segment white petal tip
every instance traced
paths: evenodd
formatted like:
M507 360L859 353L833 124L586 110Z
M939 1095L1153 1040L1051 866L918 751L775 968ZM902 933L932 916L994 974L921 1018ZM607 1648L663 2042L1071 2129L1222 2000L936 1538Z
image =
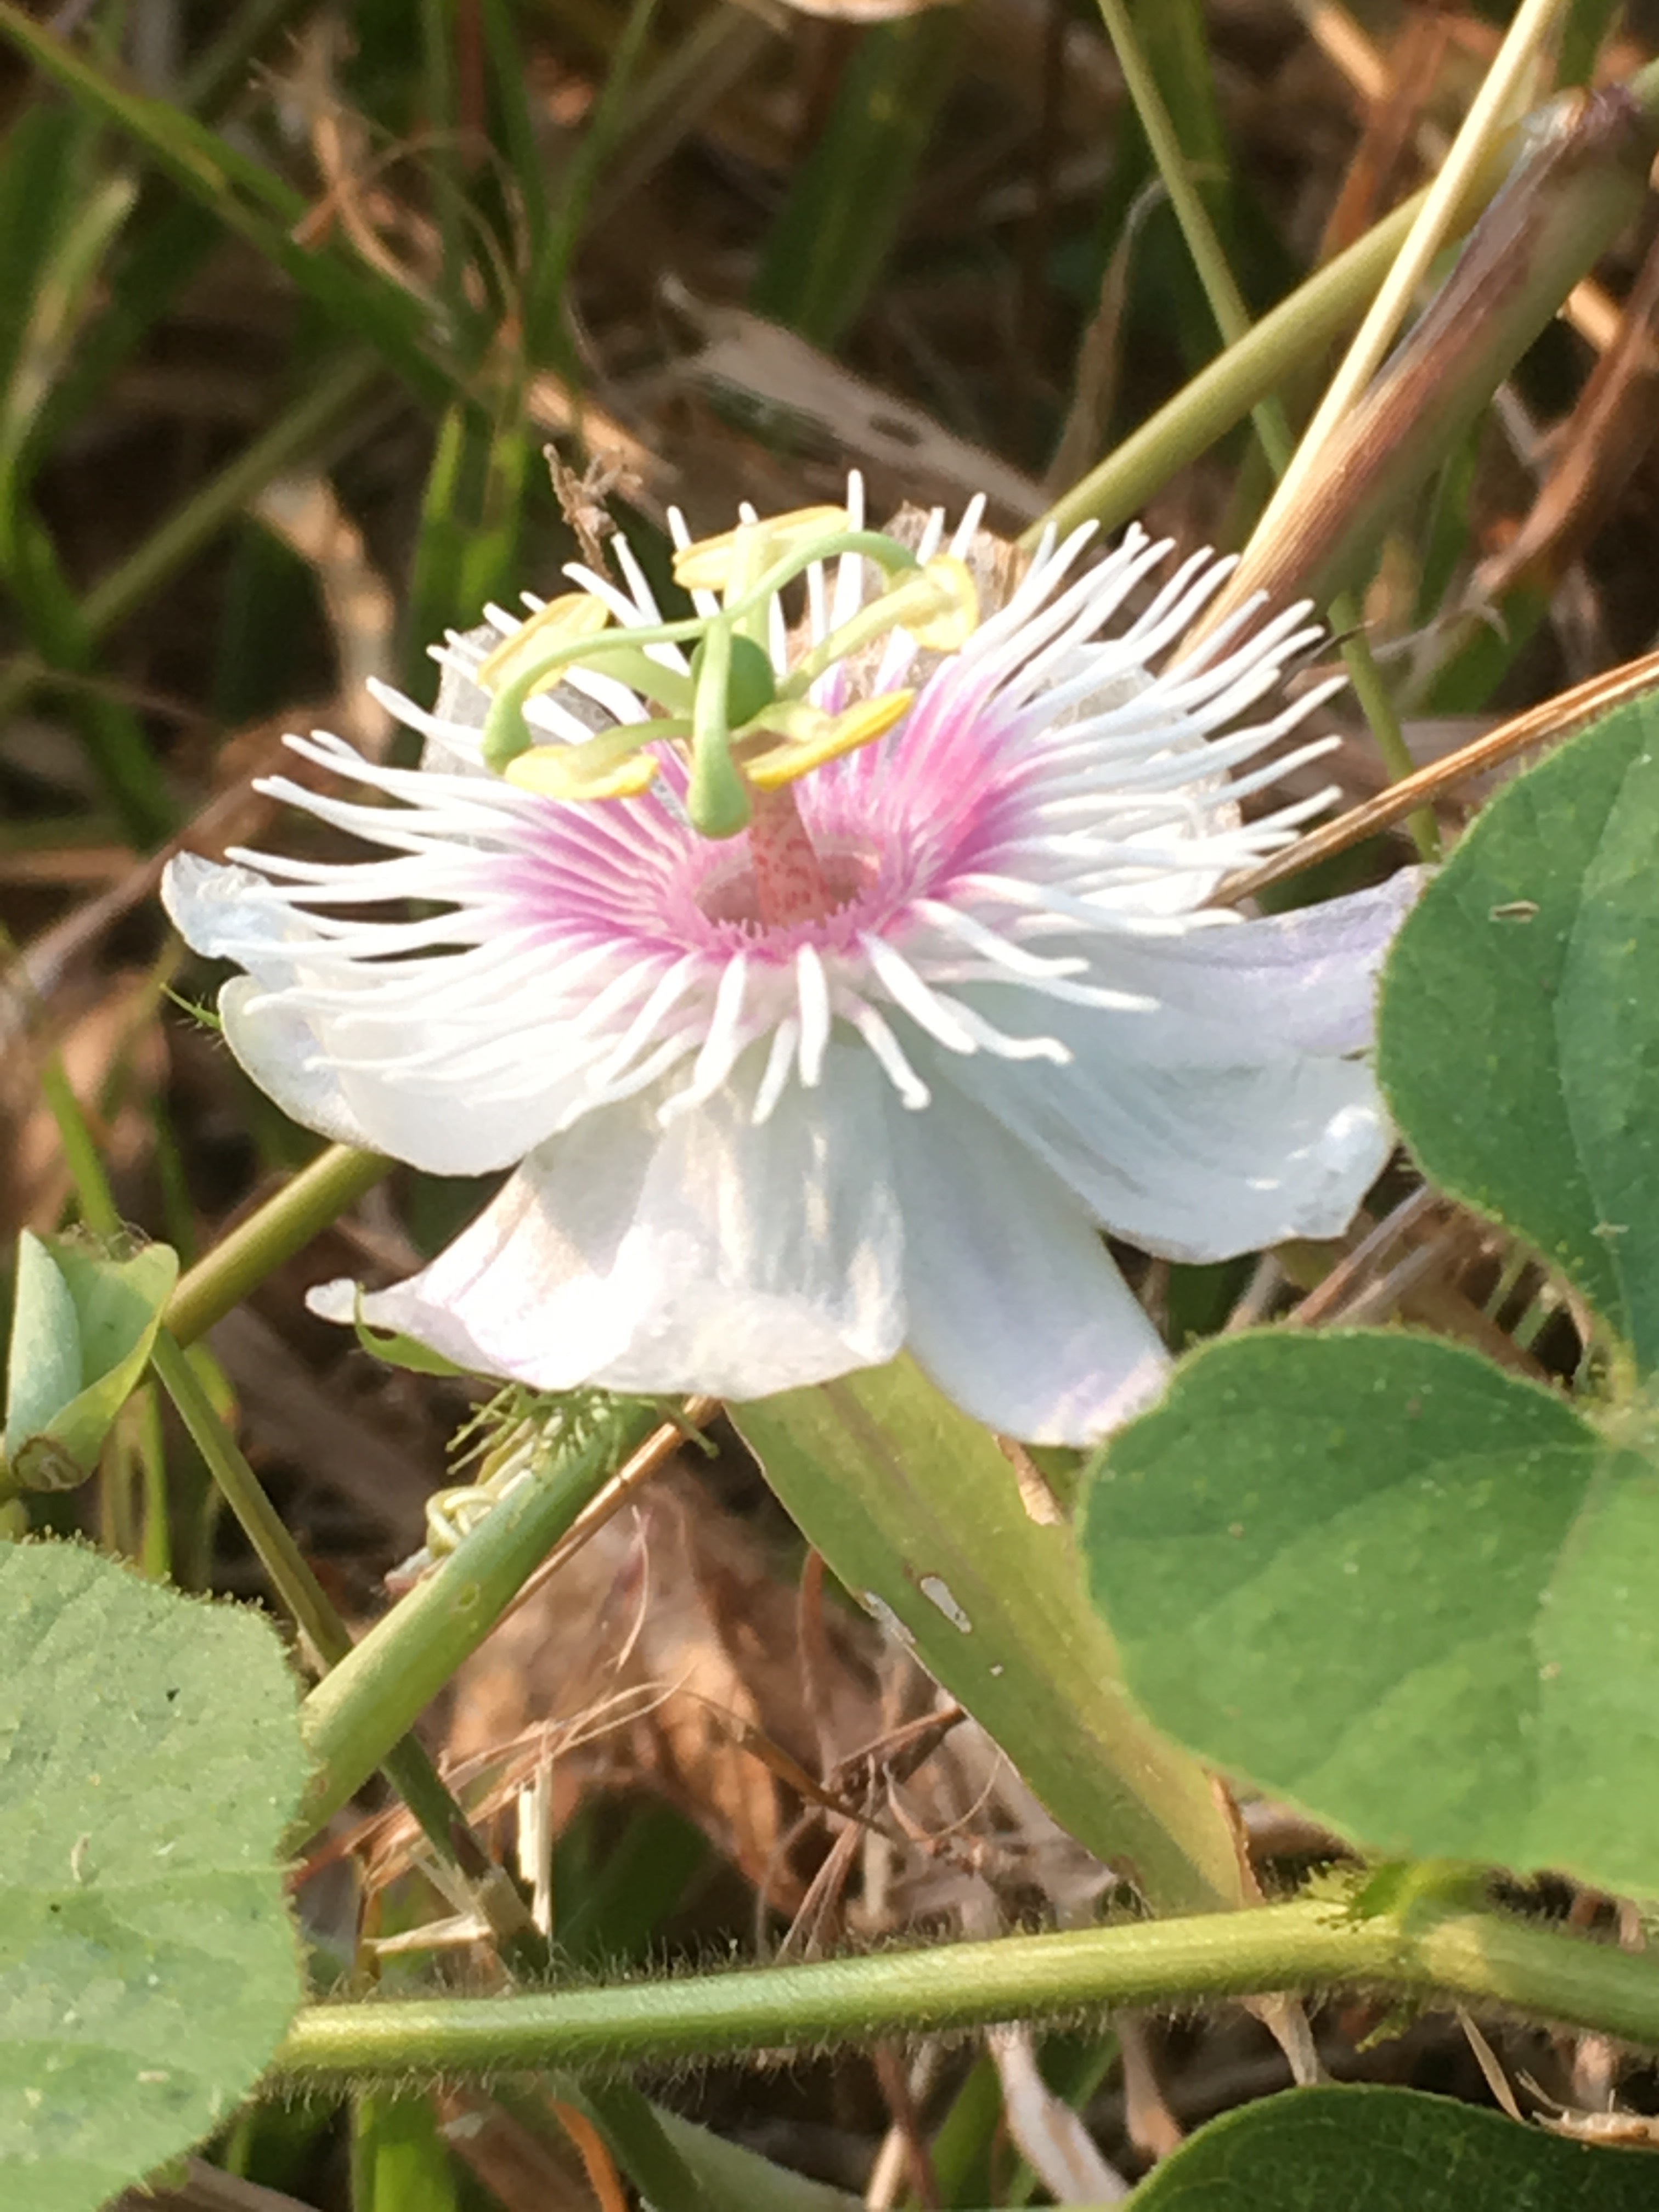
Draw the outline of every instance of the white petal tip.
M360 1287L352 1279L337 1279L314 1286L307 1292L305 1302L309 1311L330 1322L350 1325L355 1319Z

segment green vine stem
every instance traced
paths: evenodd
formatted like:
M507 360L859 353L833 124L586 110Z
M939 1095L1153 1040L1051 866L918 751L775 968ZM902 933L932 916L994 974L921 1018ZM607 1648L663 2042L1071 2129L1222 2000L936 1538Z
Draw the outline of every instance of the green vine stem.
M1358 316L1401 245L1425 195L1419 191L1285 298L1128 435L1024 532L1019 542L1024 550L1033 550L1049 526L1062 538L1085 520L1094 520L1106 537L1139 514L1152 494L1221 439L1300 366L1316 357ZM1458 230L1468 228L1501 178L1496 167L1458 210Z
M295 1834L307 1837L351 1796L494 1626L548 1551L659 1421L656 1407L642 1401L618 1401L613 1415L550 1465L533 1471L514 1488L392 1609L313 1690L303 1708L302 1723L313 1765L313 1783Z
M225 1237L179 1280L164 1314L164 1325L177 1344L187 1345L203 1335L285 1261L302 1249L368 1190L390 1174L395 1164L381 1155L337 1144L327 1148Z
M1121 443L1023 534L1021 546L1031 551L1050 524L1060 536L1091 518L1109 535L1139 512L1151 495L1225 434L1265 397L1359 319L1409 234L1429 194L1426 185L1293 291ZM1504 180L1516 148L1531 126L1524 121L1497 143L1449 216L1445 234L1448 241L1463 234ZM1651 113L1659 109L1659 63L1638 72L1627 84L1631 97Z
M290 2086L514 2069L610 2067L827 2045L892 2034L916 2035L1028 2018L1075 2016L1079 2011L1361 1985L1425 2001L1435 1997L1506 2008L1659 2047L1659 1960L1497 1911L1446 1909L1425 1899L1396 1912L1361 1917L1340 1903L1304 1900L1257 1910L927 1948L908 1953L500 1998L452 1998L307 2007L298 2014L275 2059L275 2077Z

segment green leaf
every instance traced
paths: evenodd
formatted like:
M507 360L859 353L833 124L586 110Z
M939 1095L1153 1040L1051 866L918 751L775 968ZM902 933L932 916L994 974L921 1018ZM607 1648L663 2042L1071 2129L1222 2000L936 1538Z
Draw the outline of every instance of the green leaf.
M1611 1443L1558 1398L1462 1349L1423 1337L1358 1332L1317 1336L1267 1332L1212 1344L1179 1367L1164 1403L1110 1440L1085 1502L1081 1535L1091 1591L1115 1632L1129 1686L1157 1724L1203 1755L1387 1853L1563 1869L1616 1892L1659 1892L1659 1474L1645 1458Z
M1236 2110L1200 2130L1132 2193L1133 2212L1644 2212L1655 2200L1652 2161L1631 2153L1569 2141L1486 2111L1410 2090L1370 2086L1296 2089Z
M1378 1072L1394 1111L1428 1175L1446 1189L1516 1230L1564 1268L1649 1368L1659 1362L1659 705L1644 698L1620 708L1497 795L1402 927L1385 975L1379 1016Z
M1102 1859L1132 1869L1147 1898L1162 1909L1204 1909L1239 1899L1236 1853L1202 1772L1148 1729L1122 1694L1111 1645L1083 1595L1071 1533L1060 1516L1036 1520L1023 1502L1013 1469L988 1433L948 1402L905 1357L884 1367L733 1408L732 1416L793 1519L848 1589L900 1634L940 1683L989 1730L1058 1821Z
M88 2212L208 2133L254 2083L303 1994L297 1947L286 1911L276 1848L304 1780L295 1687L276 1634L252 1611L185 1599L82 1547L28 1543L0 1550L0 2201L36 2212Z
M706 2203L721 2212L858 2212L864 2199L790 2170L662 2106L653 2108L665 2136L700 2188Z
M123 1261L106 1257L89 1245L68 1239L40 1240L27 1231L20 1234L3 1449L5 1472L15 1489L70 1487L93 1470L108 1430L143 1370L178 1271L177 1255L167 1246L150 1245Z

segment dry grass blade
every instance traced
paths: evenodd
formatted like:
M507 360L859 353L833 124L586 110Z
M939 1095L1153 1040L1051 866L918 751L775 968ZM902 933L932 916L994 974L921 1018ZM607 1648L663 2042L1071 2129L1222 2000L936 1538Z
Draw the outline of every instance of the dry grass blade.
M1375 798L1303 836L1297 844L1249 870L1238 872L1221 884L1212 903L1231 906L1392 827L1446 791L1510 762L1531 750L1565 738L1620 703L1659 687L1659 649L1583 682L1511 718L1454 753L1401 780Z

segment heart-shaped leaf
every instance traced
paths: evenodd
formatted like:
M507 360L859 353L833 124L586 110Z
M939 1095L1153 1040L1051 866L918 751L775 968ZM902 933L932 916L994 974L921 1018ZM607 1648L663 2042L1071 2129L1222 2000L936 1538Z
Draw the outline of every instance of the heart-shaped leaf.
M1395 1115L1427 1174L1446 1189L1514 1228L1564 1268L1649 1368L1659 1363L1659 703L1644 698L1620 708L1502 792L1486 807L1403 926L1386 970L1379 1011L1378 1072Z
M1387 1853L1561 1868L1616 1892L1659 1893L1659 1474L1644 1455L1616 1447L1560 1400L1458 1347L1409 1334L1266 1333L1214 1342L1179 1367L1164 1403L1111 1440L1087 1495L1081 1534L1091 1588L1114 1631L1128 1685L1156 1723L1203 1755Z
M90 2212L209 2132L254 2084L303 1994L297 1942L285 1908L277 1841L298 1802L304 1770L295 1686L276 1632L251 1610L184 1598L77 1545L0 1546L0 2202L36 2212Z
M1237 2109L1200 2130L1133 2193L1134 2212L1644 2212L1655 2196L1651 2160L1530 2130L1494 2112L1401 2088L1356 2086L1298 2089Z

